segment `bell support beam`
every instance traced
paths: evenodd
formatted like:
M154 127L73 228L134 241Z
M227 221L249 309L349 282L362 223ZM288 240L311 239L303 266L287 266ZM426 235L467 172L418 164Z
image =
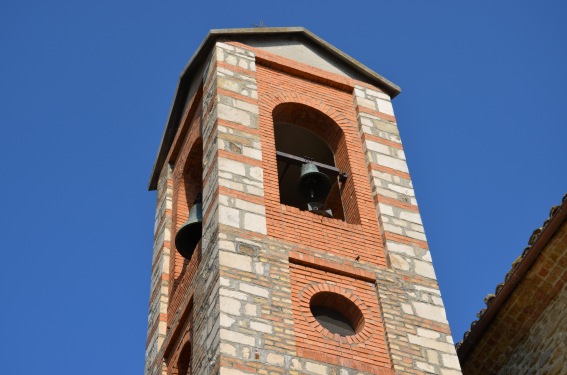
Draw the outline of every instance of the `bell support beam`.
M325 164L314 161L308 158L296 156L279 151L276 151L276 156L277 160L285 162L289 164L294 164L300 166L307 163L311 163L315 165L319 170L323 172L334 176L337 175L339 176L339 180L342 182L346 181L348 174L345 172L341 172L338 168Z

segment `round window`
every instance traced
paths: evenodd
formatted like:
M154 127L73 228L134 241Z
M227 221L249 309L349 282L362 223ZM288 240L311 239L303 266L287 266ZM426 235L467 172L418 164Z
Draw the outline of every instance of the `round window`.
M339 294L330 292L319 292L312 296L310 303L311 312L319 324L331 332L344 336L354 335L362 330L364 323L364 317L361 310L349 299Z

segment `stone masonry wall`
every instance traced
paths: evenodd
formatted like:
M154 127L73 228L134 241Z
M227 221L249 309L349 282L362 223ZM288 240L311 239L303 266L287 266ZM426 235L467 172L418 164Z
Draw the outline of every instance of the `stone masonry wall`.
M162 368L162 361L159 353L165 338L167 330L167 314L169 287L169 271L171 242L171 224L173 184L172 179L172 169L170 165L166 165L160 175L157 192L157 204L154 231L154 246L152 260L152 271L150 293L150 306L148 320L148 332L146 344L146 360L144 372L145 375L161 374Z
M158 326L149 337L146 375L165 374L162 358L177 358L184 327L191 327L192 357L192 374L204 375L287 374L328 375L461 374L442 303L389 97L368 84L317 69L236 42L216 41L203 73L202 126L203 163L203 222L202 257L196 276L179 298L179 311L169 317L150 312L151 321ZM346 223L336 219L328 219L279 204L277 180L266 181L266 176L273 180L273 145L266 141L267 126L273 126L258 87L267 83L266 70L283 72L291 89L283 90L283 81L268 83L282 88L274 101L294 101L317 108L339 123L346 135L343 151L348 162L350 190L345 199L355 199L361 223ZM323 342L320 329L307 312L306 295L327 290L342 294L366 312L368 326L349 341L327 335L324 355L310 348L311 343ZM161 243L159 237L171 236L171 181L166 179L168 189L158 191L158 199L167 203L164 191L169 198L169 212L158 208L163 233L156 236L156 243ZM160 306L167 311L167 273L156 276L165 299ZM375 363L371 360L374 349L381 354ZM303 240L316 236L326 243ZM182 314L190 305L193 309L191 314ZM189 315L194 317L192 322L183 321ZM300 86L307 89L299 96Z
M283 267L283 272L274 275L270 269L273 265L286 263L286 258L275 257L274 246L265 248L271 241L263 238L267 231L265 221L266 198L258 189L265 187L264 180L251 178L250 172L261 168L262 152L252 156L240 156L241 145L259 142L257 130L257 108L243 103L255 105L257 94L253 93L249 99L237 94L230 94L219 87L219 101L229 107L219 109L219 117L226 114L227 132L249 140L227 143L223 138L224 127L219 126L219 149L219 167L227 176L226 187L219 187L220 223L233 228L220 231L228 237L221 239L221 371L232 374L255 373L268 364L274 373L283 373L295 370L318 374L330 374L334 367L328 363L306 360L288 345L293 343L289 328L278 327L271 318L275 306L282 314L281 319L290 321L290 316L284 313L290 302L283 292L281 297L274 299L274 293L288 290L289 265ZM358 117L358 124L368 167L373 177L370 182L382 232L382 241L391 263L391 268L371 267L377 275L378 297L381 303L390 353L396 372L411 374L435 373L460 374L459 367L426 242L389 98L375 89L358 85L353 91ZM217 58L222 51L223 61L219 58L219 73L231 77L231 86L240 88L247 84L256 84L257 76L252 50L238 44L217 44ZM275 247L282 247L287 241L281 237ZM271 58L264 52L263 59ZM232 98L223 100L223 94ZM223 157L230 160L221 162Z
M406 374L434 373L439 374L460 374L460 368L435 275L403 149L389 96L374 88L359 84L355 86L353 98L357 108L360 135L365 151L372 192L380 225L380 230L390 267L377 269L377 284L395 371Z
M232 374L243 372L257 373L259 369L248 362L259 356L258 350L267 343L264 335L273 333L274 328L271 320L263 316L262 310L275 292L262 277L269 269L269 265L258 259L259 249L263 247L262 237L267 233L265 216L261 143L258 127L258 116L255 57L253 53L231 45L217 42L216 47L218 92L218 118L217 136L219 179L219 220L221 229L219 233L220 289L220 332L221 374Z
M290 250L297 245L292 242L267 237L265 186L258 120L257 94L253 90L248 97L240 93L242 87L256 84L257 75L254 54L238 45L216 43L219 78L219 109L218 144L219 170L220 274L221 374L239 375L261 373L284 374L328 374L340 371L344 374L350 374L348 366L337 366L298 355L295 339L294 322L294 310L291 299L292 289L289 264Z
M546 309L531 328L527 337L515 350L498 374L503 375L562 374L565 370L565 365L567 362L567 314L565 314L565 306L567 306L567 287L564 287L560 294L555 299Z

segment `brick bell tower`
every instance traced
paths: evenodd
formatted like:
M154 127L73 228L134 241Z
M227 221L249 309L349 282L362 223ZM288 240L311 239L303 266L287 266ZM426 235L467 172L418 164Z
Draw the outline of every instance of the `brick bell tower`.
M461 374L432 264L390 99L400 93L400 88L301 27L212 30L182 73L148 188L157 191L157 203L145 374L219 374L224 375L269 374L353 375L358 374Z

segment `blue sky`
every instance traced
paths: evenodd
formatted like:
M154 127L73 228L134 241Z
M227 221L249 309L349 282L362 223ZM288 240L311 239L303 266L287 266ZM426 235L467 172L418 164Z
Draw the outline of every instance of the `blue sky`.
M3 323L0 357L3 374L140 374L143 370L150 275L155 192L147 192L147 183L180 72L210 28L248 27L262 19L267 26L303 26L402 87L394 106L449 319L457 342L483 305L482 299L495 288L526 245L531 232L543 223L551 206L559 203L566 190L567 44L566 2L557 1L456 2L452 1L359 1L353 6L337 1L237 2L111 1L29 1L0 3L0 184L1 233L0 319Z

